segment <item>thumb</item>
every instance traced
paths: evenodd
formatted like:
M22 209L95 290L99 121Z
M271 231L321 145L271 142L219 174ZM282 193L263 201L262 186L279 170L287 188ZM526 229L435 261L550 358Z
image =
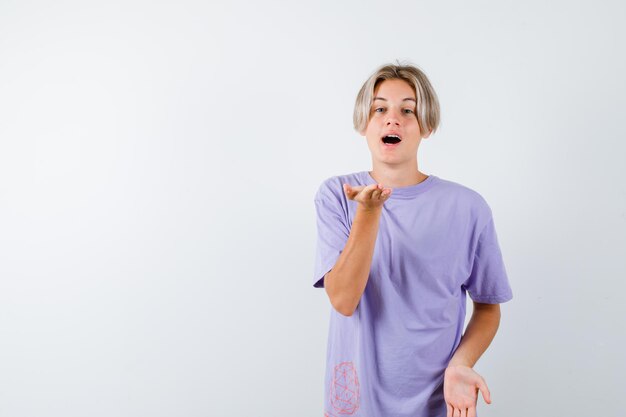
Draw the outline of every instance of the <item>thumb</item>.
M490 392L485 381L481 378L478 383L478 388L481 392L486 403L491 404L491 399Z

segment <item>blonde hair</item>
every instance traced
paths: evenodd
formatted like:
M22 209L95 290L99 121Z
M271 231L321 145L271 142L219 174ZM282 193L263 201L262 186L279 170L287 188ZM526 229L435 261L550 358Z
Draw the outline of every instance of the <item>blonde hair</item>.
M416 116L422 135L428 134L428 132L434 133L438 128L440 121L440 108L438 98L433 87L424 72L417 67L408 63L403 65L397 60L397 65L391 64L386 64L378 68L365 82L358 93L355 104L353 116L353 122L355 130L360 133L365 130L369 121L372 102L375 90L382 81L392 79L400 79L406 81L412 88L416 95Z

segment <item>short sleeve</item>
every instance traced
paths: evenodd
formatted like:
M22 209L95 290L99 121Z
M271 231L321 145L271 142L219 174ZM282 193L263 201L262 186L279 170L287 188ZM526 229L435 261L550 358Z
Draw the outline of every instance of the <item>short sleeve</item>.
M348 240L350 228L347 223L345 211L342 209L340 198L329 189L327 184L323 184L314 199L317 216L317 242L314 269L314 288L324 288L324 275L333 268L340 254L343 250Z
M476 247L473 259L473 266L469 277L463 285L463 286L469 293L472 300L479 303L496 304L505 302L511 300L513 297L498 241L493 218L491 216L488 222L483 229L479 236Z

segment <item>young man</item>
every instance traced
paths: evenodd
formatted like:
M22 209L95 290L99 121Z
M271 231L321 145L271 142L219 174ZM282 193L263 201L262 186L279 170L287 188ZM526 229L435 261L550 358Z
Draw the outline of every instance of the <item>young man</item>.
M325 289L332 305L327 350L324 415L332 417L475 417L479 389L486 403L492 403L486 381L472 368L494 338L500 319L499 303L512 300L512 293L500 251L491 210L482 196L468 187L418 171L417 152L422 138L427 138L437 129L439 122L439 103L434 90L423 71L411 65L385 65L378 69L363 85L357 97L354 114L354 127L366 140L372 156L373 169L329 178L322 183L315 196L318 232L314 279L314 287ZM463 336L467 290L474 303L473 315Z

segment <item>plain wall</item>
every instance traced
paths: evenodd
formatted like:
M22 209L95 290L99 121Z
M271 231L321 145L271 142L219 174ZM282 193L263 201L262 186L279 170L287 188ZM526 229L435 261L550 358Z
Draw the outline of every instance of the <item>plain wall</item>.
M625 3L616 1L565 1L393 2L353 1L294 2L270 0L261 2L141 1L86 2L0 1L0 417L130 416L321 416L330 303L324 291L312 287L316 233L314 195L321 182L330 176L372 169L367 142L352 129L353 104L360 86L379 65L401 59L423 68L439 95L443 117L439 131L421 143L418 155L420 171L464 184L482 194L491 206L514 298L503 305L499 332L474 369L486 379L494 403L477 402L480 417L545 415L622 416L626 303L626 184Z

